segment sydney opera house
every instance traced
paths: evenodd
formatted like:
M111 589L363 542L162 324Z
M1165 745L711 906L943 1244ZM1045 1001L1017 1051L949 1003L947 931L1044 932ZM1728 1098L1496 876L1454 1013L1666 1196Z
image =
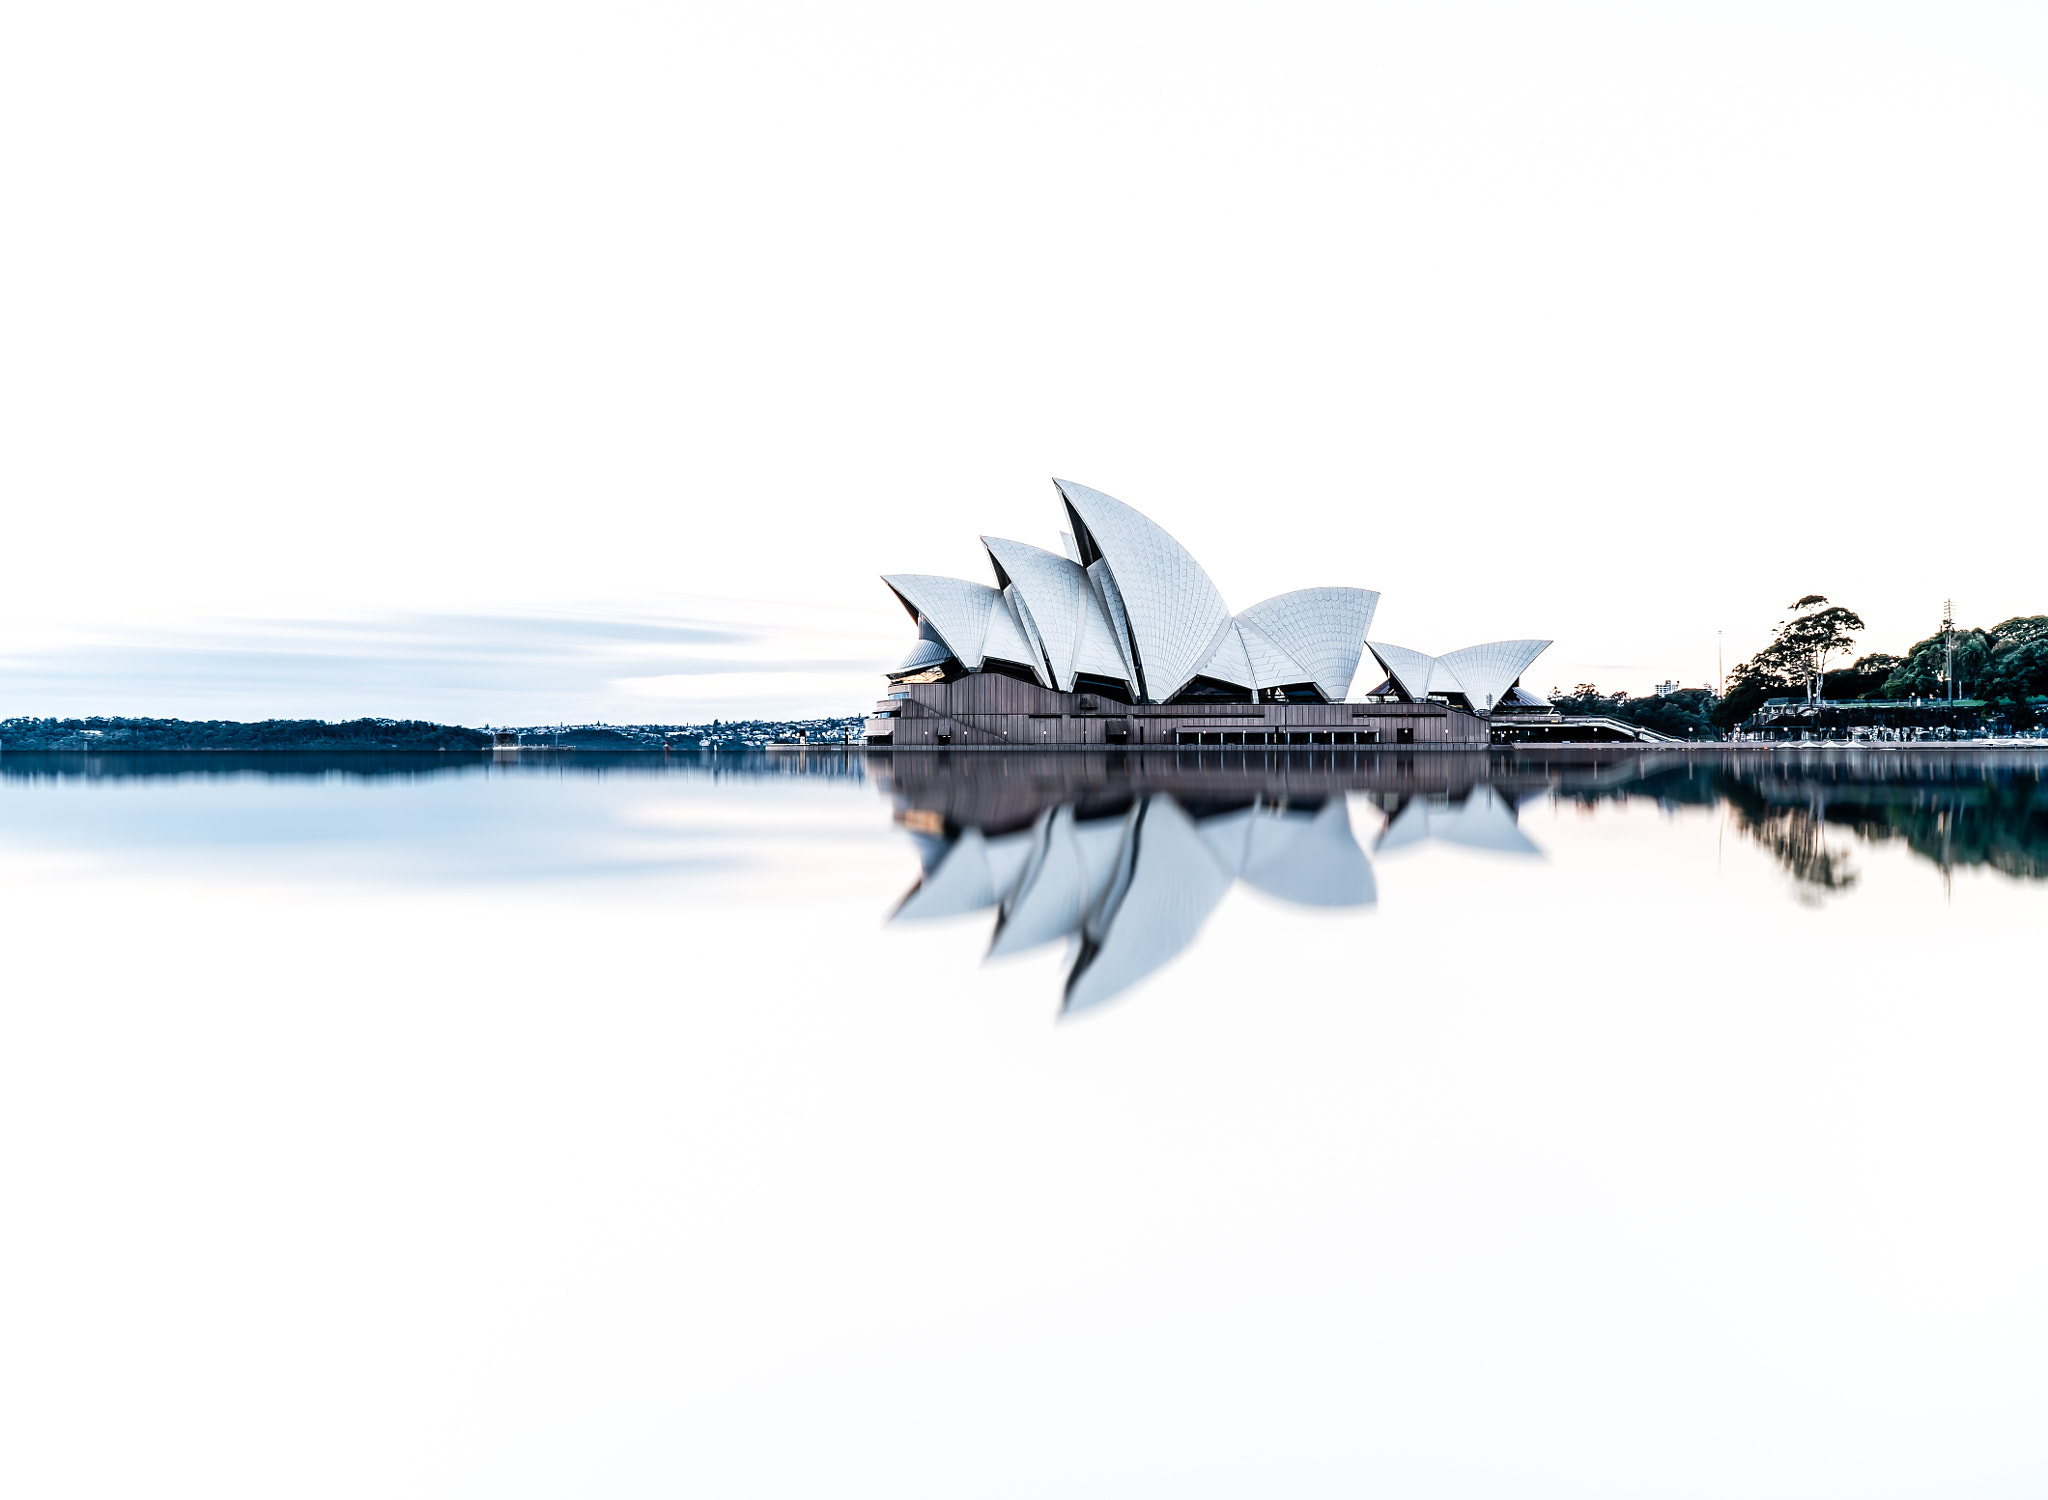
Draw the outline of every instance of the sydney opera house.
M1497 641L1437 656L1369 639L1379 593L1354 587L1313 587L1279 595L1233 614L1202 567L1171 535L1130 506L1086 486L1055 479L1068 524L1060 554L1021 542L983 536L994 583L928 575L887 575L884 579L918 627L917 643L889 675L890 689L864 727L868 744L890 748L1214 745L1362 746L1405 745L1471 748L1489 742L1489 718L1497 709L1545 707L1548 701L1520 687L1520 676L1550 643L1544 640ZM1369 649L1374 665L1360 683L1360 666Z

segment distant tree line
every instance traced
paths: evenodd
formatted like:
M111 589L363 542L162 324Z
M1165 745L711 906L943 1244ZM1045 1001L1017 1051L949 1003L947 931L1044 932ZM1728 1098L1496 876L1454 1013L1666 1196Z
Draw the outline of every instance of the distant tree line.
M65 718L16 717L0 720L0 749L122 752L320 750L474 751L492 748L494 731L413 720L366 718L343 722L276 719L253 722L97 716ZM789 721L713 721L707 725L567 725L530 727L511 731L526 745L551 745L589 751L656 752L669 748L744 749L805 734L813 743L837 743L858 732L859 716Z
M364 749L401 750L475 750L491 745L488 732L421 721L368 718L334 724L318 720L212 721L114 717L61 718L16 717L0 721L0 747L21 751L44 749L100 749L125 752L184 750Z
M507 730L526 746L555 746L587 750L653 751L706 748L744 750L780 741L795 741L800 734L815 744L844 743L859 734L860 716L795 720L712 721L708 724L680 725L570 725L521 727Z
M1994 702L2019 703L2033 696L2048 695L2048 615L2014 617L1988 629L1973 628L1955 630L1955 675L1970 696ZM1886 697L1936 696L1941 692L1940 676L1946 661L1946 640L1939 633L1913 645L1903 660L1897 659L1883 690Z
M2048 615L2015 617L1989 629L1972 628L1938 632L1914 644L1904 656L1868 653L1841 670L1828 670L1829 659L1849 652L1856 634L1866 628L1859 616L1819 595L1807 595L1791 606L1792 616L1778 625L1765 649L1729 670L1727 695L1712 709L1711 723L1727 730L1755 715L1771 698L1816 696L1829 700L1892 701L1945 696L1944 675L1953 643L1956 696L2003 707L2015 728L2033 726L2041 718L2034 699L2048 694Z
M1710 717L1714 700L1711 688L1679 689L1665 695L1635 698L1624 690L1607 693L1591 683L1579 683L1568 692L1553 687L1550 695L1554 707L1562 713L1602 716L1637 725L1681 739L1706 739L1716 737Z

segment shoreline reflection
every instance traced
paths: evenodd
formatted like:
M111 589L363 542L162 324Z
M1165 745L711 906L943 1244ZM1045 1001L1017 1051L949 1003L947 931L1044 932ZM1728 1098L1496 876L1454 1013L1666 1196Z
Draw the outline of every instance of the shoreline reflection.
M1645 755L1632 767L1608 767L1590 775L1575 772L1569 763L1554 765L1558 794L1587 805L1643 797L1669 809L1724 806L1736 831L1771 854L1792 881L1794 897L1808 904L1853 891L1861 879L1850 856L1854 847L1897 843L1947 876L1978 866L2018 881L2048 880L2048 757L2038 752L1815 751L1702 756Z

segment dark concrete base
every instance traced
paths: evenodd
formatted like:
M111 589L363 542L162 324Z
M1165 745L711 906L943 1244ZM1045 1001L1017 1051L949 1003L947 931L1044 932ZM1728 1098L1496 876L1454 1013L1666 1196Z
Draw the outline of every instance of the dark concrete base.
M897 749L1212 746L1354 747L1358 746L1483 747L1490 741L1487 720L1467 710L1434 703L1124 704L1104 695L1058 692L986 671L948 682L895 687L866 723L867 744Z

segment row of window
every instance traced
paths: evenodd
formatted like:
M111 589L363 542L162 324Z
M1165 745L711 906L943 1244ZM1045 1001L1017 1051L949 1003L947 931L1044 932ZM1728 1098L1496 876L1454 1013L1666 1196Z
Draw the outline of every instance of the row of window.
M1181 730L1176 733L1176 743L1184 745L1363 745L1380 743L1379 731L1205 731ZM1414 743L1413 727L1400 727L1395 730L1394 743Z

